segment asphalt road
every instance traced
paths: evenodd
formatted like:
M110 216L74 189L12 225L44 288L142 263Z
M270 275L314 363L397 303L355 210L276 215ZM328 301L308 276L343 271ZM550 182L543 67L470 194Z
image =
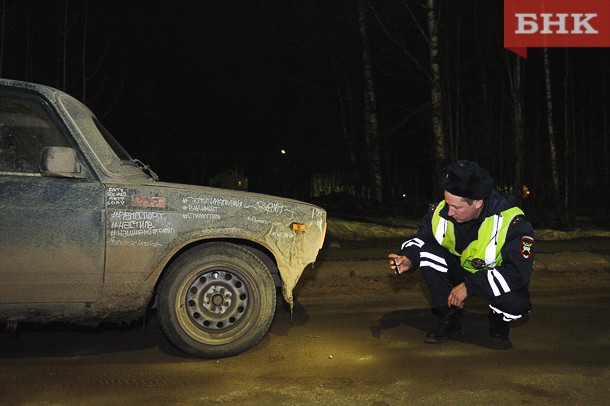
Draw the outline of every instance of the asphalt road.
M384 244L370 243L368 249L380 250L371 260L365 246L356 248L363 258L347 255L353 247L329 248L314 268L308 269L297 287L294 313L279 300L272 329L258 346L238 356L220 360L201 360L182 355L165 340L154 316L143 330L122 328L84 329L73 326L54 328L38 325L26 326L17 334L0 333L0 404L5 405L141 405L220 405L391 405L488 404L585 405L606 404L610 374L610 269L602 266L566 266L562 255L574 256L573 251L566 250L541 254L544 265L536 271L531 288L534 311L511 329L512 348L495 347L486 337L487 325L485 302L468 298L463 335L440 346L423 343L424 332L434 323L419 274L397 277L386 270ZM603 265L605 250L594 253ZM581 251L584 259L594 254Z

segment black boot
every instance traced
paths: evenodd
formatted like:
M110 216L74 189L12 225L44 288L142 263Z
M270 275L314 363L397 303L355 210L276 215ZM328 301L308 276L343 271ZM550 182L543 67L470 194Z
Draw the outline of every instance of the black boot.
M489 336L491 340L501 343L509 343L509 330L510 332L509 322L505 321L501 313L497 313L490 309L489 316L490 327L489 328Z
M450 337L461 334L461 318L462 310L456 307L444 308L438 309L439 315L438 325L436 326L427 333L424 341L428 343L445 343Z

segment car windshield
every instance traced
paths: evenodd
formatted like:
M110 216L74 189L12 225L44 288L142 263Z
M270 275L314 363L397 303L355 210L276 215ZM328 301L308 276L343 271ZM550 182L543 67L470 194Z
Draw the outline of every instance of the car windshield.
M148 167L137 160L132 158L104 126L99 121L87 107L70 96L66 95L61 95L58 99L65 108L73 125L77 128L79 132L85 136L84 141L89 144L89 150L93 151L95 157L109 173L128 175L142 175L142 172L154 179L157 179L153 172Z
M92 120L101 134L108 144L112 149L119 159L123 161L131 161L132 159L128 152L126 151L112 135L95 116L92 116Z

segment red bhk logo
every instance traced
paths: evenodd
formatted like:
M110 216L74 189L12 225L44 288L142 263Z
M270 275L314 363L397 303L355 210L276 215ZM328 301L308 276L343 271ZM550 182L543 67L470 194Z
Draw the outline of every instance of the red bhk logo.
M606 0L504 0L504 44L505 48L527 58L527 47L610 47L610 3Z

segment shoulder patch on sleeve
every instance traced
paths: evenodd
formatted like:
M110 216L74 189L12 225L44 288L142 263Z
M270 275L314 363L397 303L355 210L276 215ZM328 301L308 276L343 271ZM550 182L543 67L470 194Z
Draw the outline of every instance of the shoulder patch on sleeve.
M523 258L525 259L529 259L532 255L533 254L532 250L534 242L534 241L533 237L529 236L524 236L521 238L520 245L520 252Z
M511 222L511 227L514 227L518 225L521 221L525 220L525 216L521 214L516 216L515 216Z

